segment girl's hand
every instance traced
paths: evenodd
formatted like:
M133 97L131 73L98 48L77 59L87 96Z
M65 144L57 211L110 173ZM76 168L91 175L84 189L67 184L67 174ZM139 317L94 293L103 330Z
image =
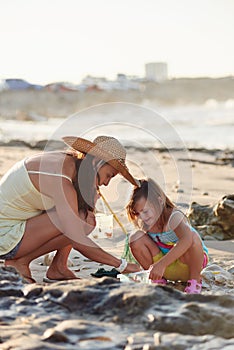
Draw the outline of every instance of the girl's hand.
M131 273L140 271L140 266L138 264L132 263L128 263L126 269L121 273Z
M150 269L149 279L153 280L157 280L161 279L164 275L166 267L161 261L158 262L150 266L149 271Z

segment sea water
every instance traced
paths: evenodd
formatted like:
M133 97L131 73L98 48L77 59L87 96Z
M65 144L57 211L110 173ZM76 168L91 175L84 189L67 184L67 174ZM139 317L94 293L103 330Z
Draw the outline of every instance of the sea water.
M224 149L234 149L234 101L230 100L222 103L211 100L202 105L173 106L169 107L159 107L155 105L145 103L145 106L140 106L129 104L113 104L104 105L92 108L87 112L86 111L80 112L66 119L50 118L48 120L34 121L26 121L8 120L0 119L0 141L6 142L13 139L23 140L30 143L34 143L41 140L58 139L66 135L80 135L91 139L101 134L105 134L112 135L118 138L126 145L150 147L180 147L182 143L186 147L191 148Z

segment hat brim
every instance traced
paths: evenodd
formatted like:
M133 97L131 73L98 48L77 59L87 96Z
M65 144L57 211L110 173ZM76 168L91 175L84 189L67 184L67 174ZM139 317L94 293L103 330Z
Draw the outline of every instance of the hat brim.
M135 179L133 177L129 172L126 165L121 163L118 159L113 159L113 155L112 155L108 152L102 149L96 144L90 141L83 138L70 136L67 136L62 138L65 144L77 151L81 152L82 153L87 154L87 153L105 161L106 162L116 169L122 176L135 186L139 186Z

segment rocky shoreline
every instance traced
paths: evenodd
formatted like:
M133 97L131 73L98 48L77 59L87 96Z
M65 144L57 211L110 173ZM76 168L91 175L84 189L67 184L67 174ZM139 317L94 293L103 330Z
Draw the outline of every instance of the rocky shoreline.
M187 152L189 152L191 156L190 158L180 158L177 160L186 162L187 161L194 163L198 162L200 163L214 165L230 165L234 167L234 150L230 149L222 150L218 149L198 148L191 148L187 147ZM32 150L43 150L49 147L51 149L64 149L64 142L57 140L41 140L33 142L28 142L21 139L12 139L8 141L0 141L0 147L25 147ZM124 147L132 152L137 151L144 153L151 151L156 151L160 153L177 152L183 151L185 149L177 148L155 147L139 147L128 145ZM203 156L199 157L199 154Z
M97 280L81 280L55 283L50 285L40 284L25 285L14 269L1 267L0 272L1 279L0 286L1 304L0 323L0 350L17 349L23 350L40 349L123 349L127 350L148 349L211 349L215 345L215 349L230 349L234 344L234 331L233 327L234 319L233 311L234 305L234 295L211 294L207 295L187 295L171 287L140 284L122 284L116 279L104 277Z

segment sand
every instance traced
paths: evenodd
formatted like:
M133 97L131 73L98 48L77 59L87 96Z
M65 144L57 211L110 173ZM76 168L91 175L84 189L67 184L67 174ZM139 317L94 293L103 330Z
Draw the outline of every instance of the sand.
M177 349L186 350L191 348L206 350L213 349L228 350L234 348L233 317L234 295L234 241L209 241L205 242L209 249L210 262L202 272L203 278L203 286L201 295L188 295L182 292L185 286L179 283L160 286L143 283L123 283L116 279L105 277L98 279L91 276L100 266L110 270L111 267L92 262L73 249L69 258L69 266L81 279L48 284L43 282L47 267L43 256L33 261L30 266L36 284L26 284L12 268L3 268L3 261L0 261L0 350L17 349L21 350L44 349L101 349L121 349L126 350L149 349ZM146 152L130 149L128 153L130 161L129 165L135 176L139 177L143 175L158 178L163 174L168 195L186 210L193 200L201 204L214 204L233 189L234 169L231 165L214 165L215 156L197 152L191 156L197 160L188 166L188 160L177 160L181 157L177 154L175 167L174 160L168 153ZM123 206L127 200L126 182L113 179L113 186L102 190L123 224L127 227L127 220ZM4 174L15 162L39 151L23 147L0 147L0 177ZM125 242L125 234L115 222L112 238L93 238L101 246L114 255L119 257L123 254ZM188 194L190 185L193 190ZM153 159L157 159L157 168ZM187 170L192 170L192 176Z
M156 151L142 152L141 150L129 149L128 153L129 165L135 176L141 177L143 172L145 176L150 176L160 170L159 174L163 173L165 180L168 195L175 201L182 198L184 200L190 199L190 202L184 203L188 206L193 200L201 204L214 204L225 195L230 193L233 188L234 176L234 168L230 164L224 165L205 164L201 161L207 160L208 155L203 153L193 152L189 156L197 161L190 163L178 160L175 166L175 159L181 159L180 154L171 156L169 153L160 153ZM219 265L221 269L228 271L234 264L234 241L207 241L206 243L209 249L210 257L210 262ZM39 152L37 149L30 149L26 147L0 147L0 177L17 161L23 158ZM73 266L71 267L81 278L90 278L90 273L94 272L102 265L89 261L76 251L72 251L70 261ZM122 255L124 248L124 234L118 225L115 222L113 238L104 240L105 239L95 241L117 257ZM119 203L115 193L113 199L113 187L108 188L104 188L103 191L107 197L123 223L127 226L127 220L125 212ZM46 272L47 267L43 265L45 259L41 257L31 263L31 268L33 276L38 283L42 282ZM187 181L192 188L191 193L186 198L186 184L182 182L179 174L181 167L189 168L193 177ZM219 285L224 292L226 283ZM157 158L157 169L155 169L154 159ZM212 286L207 286L207 290L212 290ZM227 290L228 294L231 288L229 287ZM114 192L117 192L115 187ZM110 268L108 266L103 267Z

